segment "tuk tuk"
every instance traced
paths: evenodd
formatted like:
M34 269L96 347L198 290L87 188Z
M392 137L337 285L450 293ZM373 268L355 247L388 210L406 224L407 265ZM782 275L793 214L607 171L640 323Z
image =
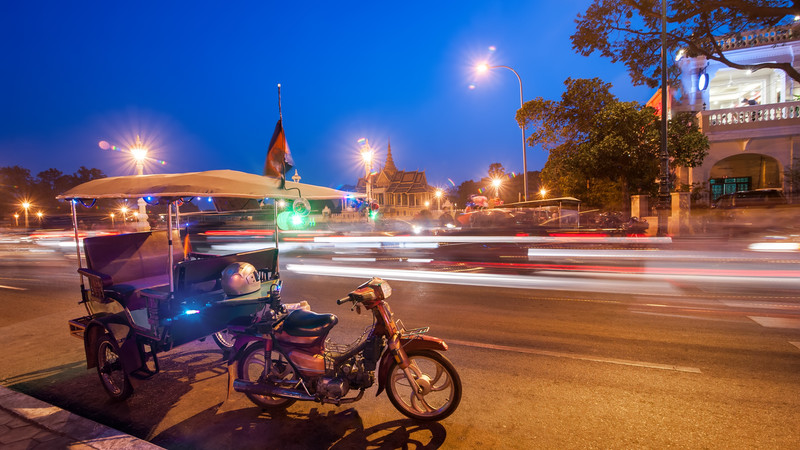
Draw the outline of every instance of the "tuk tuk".
M56 197L70 202L71 206L80 281L81 302L85 307L87 315L69 321L70 334L83 340L88 370L95 367L103 386L112 400L121 401L130 396L134 390L129 378L147 379L159 373L158 354L178 346L225 330L229 322L236 318L251 317L253 321L279 285L277 223L274 245L263 249L221 255L184 252L179 232L174 225L177 206L182 202L197 198L287 199L296 208L308 208L308 200L343 198L352 194L332 189L229 170L216 170L203 172L123 176L98 179L77 186ZM167 207L166 229L87 237L80 241L78 231L77 204L89 205L99 199L139 199ZM247 263L255 268L253 275L259 286L254 291L236 295L223 289L222 273L229 265Z

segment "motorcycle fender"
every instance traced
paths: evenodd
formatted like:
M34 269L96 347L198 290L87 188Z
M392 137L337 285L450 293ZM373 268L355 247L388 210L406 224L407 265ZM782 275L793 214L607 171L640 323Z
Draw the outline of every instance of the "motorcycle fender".
M119 346L121 361L125 372L128 373L136 369L141 358L138 346L135 341L131 327L121 321L121 319L113 315L109 315L96 318L87 325L84 335L84 346L87 364L87 370L97 366L96 342L103 334L108 334L116 341Z
M415 350L433 350L446 351L448 348L447 344L441 339L434 337L425 335L421 335L413 338L400 338L400 344L404 351L409 352ZM386 386L390 375L389 370L394 360L391 350L387 348L381 357L378 369L378 388L376 396L380 395Z

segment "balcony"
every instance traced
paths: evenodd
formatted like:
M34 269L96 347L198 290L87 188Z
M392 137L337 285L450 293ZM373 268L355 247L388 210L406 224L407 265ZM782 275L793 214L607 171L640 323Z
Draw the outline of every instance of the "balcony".
M800 134L800 101L750 106L727 109L701 111L702 121L702 129L711 141L765 137L774 137Z

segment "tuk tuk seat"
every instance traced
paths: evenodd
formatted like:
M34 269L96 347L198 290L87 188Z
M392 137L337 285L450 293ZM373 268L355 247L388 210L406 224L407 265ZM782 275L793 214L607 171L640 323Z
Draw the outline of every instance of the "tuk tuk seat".
M78 270L84 275L90 278L90 285L95 277L102 283L102 290L113 297L130 310L140 309L145 307L138 294L143 289L169 285L169 256L166 230L84 238L84 250L88 270ZM173 264L183 261L184 257L178 230L173 230ZM99 297L96 287L92 285L92 300L105 301L105 295Z

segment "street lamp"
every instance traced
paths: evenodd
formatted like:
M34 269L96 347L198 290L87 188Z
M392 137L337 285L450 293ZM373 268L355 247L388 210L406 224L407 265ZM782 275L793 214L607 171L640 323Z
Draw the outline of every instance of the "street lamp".
M19 225L19 215L18 213L14 213L15 222L15 226L18 227Z
M443 196L443 192L441 189L437 189L435 192L434 196L437 198L437 210L441 210L441 197Z
M112 213L110 213L110 216L112 224L112 229L116 228L115 227L115 215L112 211Z
M522 109L524 105L522 81L518 73L513 68L504 65L490 66L486 63L477 65L476 69L480 74L496 68L502 68L510 70L517 78L519 83L520 99L520 109ZM523 180L524 188L523 199L527 202L528 184L527 157L526 153L525 134L525 125L524 121L521 127L522 133L523 170Z
M499 198L499 189L502 183L502 180L498 178L494 178L491 183L495 190L495 198Z
M29 226L28 215L28 210L31 206L30 202L24 200L21 206L22 206L24 210L25 224L25 226L26 230Z
M539 193L540 193L541 198L544 199L547 193L547 190L545 188L541 188Z
M120 208L120 211L122 215L123 219L123 224L126 224L127 214L129 210L126 206L124 206Z
M366 198L368 205L372 200L372 190L370 174L371 174L373 157L373 150L369 145L368 140L365 139L362 148L361 155L365 165L365 180Z
M41 228L43 216L43 212L42 211L39 211L36 213L38 220L39 225Z
M147 150L139 136L137 135L136 141L134 145L130 150L130 152L133 156L136 164L137 175L142 176L143 174L143 170L144 162L147 157ZM138 227L140 231L145 231L149 229L149 225L147 221L146 204L143 198L139 198L137 202L138 206L138 212L137 216L138 220Z

